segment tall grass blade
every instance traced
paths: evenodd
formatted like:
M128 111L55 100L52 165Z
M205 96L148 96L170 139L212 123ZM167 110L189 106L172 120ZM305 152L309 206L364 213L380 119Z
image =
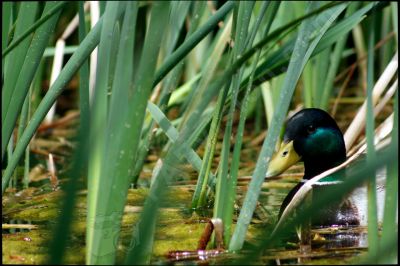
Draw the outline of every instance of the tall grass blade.
M85 60L82 65L79 71L79 99L80 121L80 125L83 132L88 132L90 123L89 119L90 115L89 110L89 65L88 60ZM84 4L82 0L78 3L79 13L79 42L82 43L86 36L87 32L85 22ZM83 161L87 162L87 158Z
M80 99L80 124L78 134L78 145L73 155L73 164L67 175L70 178L67 182L65 189L66 194L63 200L62 211L58 218L57 225L55 229L52 241L50 244L50 257L48 262L55 265L63 263L68 238L71 228L74 215L74 211L76 199L76 194L78 187L79 179L82 175L86 175L88 159L87 157L88 153L89 113L88 82L89 78L88 69L88 64L87 60L83 62L79 72L79 81L80 87L79 91ZM84 13L84 4L81 0L78 4L79 14L79 38L81 44L86 36Z
M2 51L4 51L4 50L8 44L9 40L9 32L11 24L11 20L12 6L13 3L9 2L5 2L3 3L2 4ZM4 55L2 58L2 77L4 74Z
M371 18L370 34L368 43L367 82L367 110L366 119L367 117L366 126L367 150L367 162L371 163L376 160L376 157L374 141L374 104L373 100L374 74L374 68L375 58L374 54L375 32L376 15L374 12ZM371 172L367 183L368 205L368 253L371 258L376 258L378 254L379 246L377 211L376 172Z
M398 3L392 2L391 2L392 20L392 22L394 30L396 36L395 41L396 39L396 44L398 44Z
M85 125L90 122L83 117L81 120L82 123L78 132L78 144L72 157L72 166L68 172L66 173L69 178L63 188L65 195L62 200L61 209L60 213L57 219L57 223L53 232L49 247L49 257L47 263L53 265L59 265L64 263L64 258L68 242L70 238L71 227L75 216L76 200L77 192L79 188L79 178L86 175L85 171L87 162L87 155L89 146L88 135L88 131L84 131Z
M160 127L168 137L172 143L176 142L179 137L179 133L177 130L162 112L155 104L149 102L147 107L153 118L159 125ZM186 145L179 150L183 153L178 155L181 157L185 157L190 164L192 165L195 170L199 172L201 168L202 160L194 150L186 143Z
M26 127L27 123L29 120L31 105L31 97L32 85L27 96L24 102L19 120L18 129L18 135L17 139L19 140L22 135L22 134ZM29 179L29 156L30 152L29 150L29 146L28 146L25 151L24 166L24 170L23 185L26 189L28 187Z
M385 246L391 245L391 240L393 236L398 229L397 220L397 212L393 210L398 210L398 200L397 202L398 194L398 161L394 161L394 164L387 164L387 174L385 188L385 200L383 221L382 238L381 236L379 255L385 250ZM398 95L398 89L395 95L394 107L394 111L393 128L391 139L391 146L398 147L398 125L399 113L398 102L399 104ZM382 260L383 263L387 263L389 264L397 261L397 255L385 257ZM398 151L397 149L395 155L394 153L395 158L398 158ZM397 244L392 246L395 246L397 250Z
M88 176L88 194L87 207L88 211L87 220L87 264L112 263L113 259L113 255L112 247L102 251L102 245L107 244L106 241L100 238L102 231L100 225L106 217L104 213L105 206L101 199L106 200L110 195L102 193L109 193L109 184L105 183L103 176L108 164L104 165L105 159L107 138L106 134L109 105L108 107L108 95L111 69L111 62L115 55L111 53L113 44L112 38L118 16L119 2L107 2L105 11L103 15L104 25L101 30L100 40L98 50L98 61L94 94L92 104L90 122L90 134Z
M330 65L330 61L332 54L332 47L329 47L320 53L318 58L316 59L315 72L316 77L315 78L314 99L314 104L310 105L313 107L317 106L317 105L321 100L321 91L323 91L328 71L329 71ZM349 6L348 9L350 8Z

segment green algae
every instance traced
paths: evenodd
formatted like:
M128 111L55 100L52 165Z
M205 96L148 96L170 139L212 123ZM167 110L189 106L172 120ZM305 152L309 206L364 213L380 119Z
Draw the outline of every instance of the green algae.
M191 200L192 194L191 187L187 186L171 186L167 191L165 199L161 204L162 207L188 207L187 202ZM139 206L143 206L145 200L148 194L149 190L148 188L140 188L136 189L128 189L127 203L128 205Z
M188 224L181 223L165 226L159 226L156 231L155 235L155 239L153 251L153 256L165 256L168 252L172 251L183 250L197 250L198 242L205 227L206 223L196 223Z
M2 234L3 247L3 263L10 264L42 264L46 262L48 249L46 245L50 239L55 219L59 213L63 194L62 190L54 191L47 191L30 188L26 191L22 191L16 196L10 192L3 197L3 218L7 221L17 220L21 222L27 222L39 225L37 229L21 232ZM162 257L172 250L195 250L199 239L205 226L204 221L188 222L190 215L186 207L191 200L191 188L184 186L171 187L166 199L159 210L159 224L155 234L154 257ZM83 264L85 260L86 207L86 192L82 191L78 194L70 239L66 253L65 262L69 264ZM129 189L127 203L122 219L121 234L118 250L117 261L122 260L127 244L131 241L132 229L140 217L140 213L145 199L148 194L148 188Z
M47 243L51 236L51 230L49 230L43 226L40 226L38 230L33 230L26 232L19 232L11 234L2 234L3 246L3 264L45 264L48 254L48 250ZM75 241L70 241L70 244L67 249L66 253L65 262L68 264L84 264L84 241L76 241L76 237L73 237Z

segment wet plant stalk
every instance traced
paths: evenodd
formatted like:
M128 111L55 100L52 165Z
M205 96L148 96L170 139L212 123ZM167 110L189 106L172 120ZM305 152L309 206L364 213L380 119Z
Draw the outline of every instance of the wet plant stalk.
M367 116L366 127L367 149L367 160L370 164L375 161L376 157L374 141L374 105L372 96L372 92L374 85L374 54L375 32L375 21L375 12L372 17L370 34L368 44L367 80ZM368 251L370 256L376 258L378 254L379 244L378 231L377 208L376 181L376 172L372 172L367 182L368 206Z

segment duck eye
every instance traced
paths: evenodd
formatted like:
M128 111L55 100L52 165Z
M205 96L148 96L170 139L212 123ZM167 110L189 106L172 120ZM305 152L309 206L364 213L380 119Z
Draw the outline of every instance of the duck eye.
M288 153L287 149L286 152L285 150L282 154L282 157L286 157L286 156Z
M312 134L315 130L315 127L313 125L309 125L307 128L307 132L308 134Z

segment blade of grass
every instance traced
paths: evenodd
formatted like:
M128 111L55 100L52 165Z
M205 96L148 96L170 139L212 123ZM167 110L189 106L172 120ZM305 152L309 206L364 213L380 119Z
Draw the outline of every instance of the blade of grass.
M376 157L374 141L374 106L372 92L373 94L374 78L374 54L375 32L376 15L374 12L371 18L370 34L368 44L367 74L367 98L366 119L367 117L366 126L367 152L367 162L371 163L376 160ZM376 178L376 172L372 172L369 176L367 184L368 206L368 252L370 257L375 258L377 257L379 248L378 227L377 211Z
M102 255L107 261L108 255L101 252L101 245L103 241L97 239L101 233L101 229L96 225L103 216L101 216L105 206L101 204L100 199L104 198L106 191L110 188L99 185L103 182L102 175L106 168L104 164L106 151L106 130L108 114L108 95L109 75L111 71L111 62L115 55L111 53L113 43L112 37L117 19L117 12L120 4L116 2L107 2L106 9L103 16L104 22L101 32L98 53L95 88L92 103L90 122L89 149L88 182L88 196L87 207L88 211L87 222L87 242L88 264L95 264L100 263Z
M330 3L299 18L292 22L277 29L265 38L260 41L249 50L240 58L236 60L233 64L224 74L224 75L212 84L213 88L214 86L216 87L210 90L211 92L216 88L220 88L225 81L230 77L235 70L249 58L259 49L268 43L274 40L289 29L293 28L303 20L316 15L333 6L338 5L338 3ZM274 73L280 74L283 70L277 71L274 68ZM174 63L167 58L167 62L172 64ZM160 73L158 72L156 81L159 79ZM160 69L164 69L164 64ZM341 32L341 29L336 32ZM246 82L242 82L244 85L248 80ZM362 12L367 12L367 10ZM167 65L165 68L168 68Z
M255 81L259 81L254 85L259 85L260 83L265 81L277 75L282 74L283 70L276 71L275 69L266 74L260 74L264 71L274 65L282 58L281 54L288 54L292 51L295 41L294 37L291 42L286 42L279 51L277 51L261 64L257 68ZM263 46L269 42L278 38L283 35L285 35L296 28L302 21L306 19L317 15L325 10L330 8L336 4L330 3L315 10L301 17L282 26L275 30L270 34L256 44L253 48L259 47ZM248 81L248 76L242 83L243 88ZM289 60L289 58L285 58L285 62ZM268 67L265 65L268 64Z
M79 178L83 175L87 175L82 171L86 166L85 156L88 152L88 139L87 132L83 131L81 126L78 135L78 145L75 151L72 159L73 163L72 168L66 173L69 178L63 189L65 193L65 195L62 201L61 209L59 217L57 219L57 223L52 235L52 238L49 246L50 248L49 253L48 264L53 265L59 265L64 263L64 257L67 246L67 242L70 237L71 226L74 219L74 211L76 207L76 193L79 187ZM88 123L90 121L82 121Z
M111 56L110 61L109 72L108 76L107 89L108 95L112 95L113 89L112 91L113 86L114 76L116 73L116 69L115 69L117 58L116 54L117 56L119 46L119 42L121 34L120 31L120 24L118 20L115 25L113 30L113 34L111 38L111 45L110 54Z
M169 107L174 105L178 105L184 102L190 92L192 91L195 84L200 79L201 75L199 74L197 74L197 75L187 82L178 88L173 92L172 93L170 98L168 104Z
M30 176L29 178L30 166L30 150L29 145L28 145L25 150L24 167L23 187L26 188L30 187L29 186ZM26 114L26 120L29 121L32 107L30 106L32 105L31 103L33 86L32 86L29 91L29 93L27 97L28 101L26 100L27 101ZM24 126L24 131L26 127L26 123ZM20 138L22 134L21 132L21 135L18 137ZM24 106L23 109L25 108Z
M57 218L56 225L52 232L52 237L49 244L49 256L47 259L47 264L54 265L59 265L65 263L64 259L68 241L71 241L70 236L71 229L75 216L76 200L77 192L79 188L79 178L87 175L87 157L89 149L89 131L85 129L89 123L89 116L81 114L77 138L78 144L72 156L72 166L67 171L66 176L69 178L62 189L65 193L61 203L61 210ZM87 70L84 70L88 64L87 59L86 62L82 64L82 69L80 69L81 76L80 77L80 83L87 87L88 79ZM83 60L88 58L89 54L93 47L90 48L83 57ZM83 12L83 3L79 2L79 12ZM42 112L42 115L41 119L43 119L46 112ZM50 102L47 106L48 110L52 104ZM80 35L83 35L83 33L80 28ZM56 80L53 86L57 84ZM82 45L86 44L84 41ZM78 55L80 50L78 48Z
M189 135L193 132L197 132L195 128L198 124L198 128L204 126L198 123L198 115L195 115L190 118L176 141L168 151L162 163L161 169L156 176L153 184L150 189L149 195L146 200L139 224L135 226L133 243L140 243L145 250L140 253L141 257L137 258L141 261L148 259L153 239L154 229L157 213L158 204L164 199L166 189L165 188L168 184L170 179L177 174L175 166L176 162L182 160L179 157L181 147L186 147L186 142L190 144ZM202 106L201 104L196 111L196 114L199 114L201 110L204 110L206 105L209 103L209 99L205 99Z
M154 120L158 123L160 127L168 137L171 141L173 143L177 141L179 137L179 133L177 130L167 118L163 112L158 107L158 106L148 101L148 105L147 107ZM179 154L178 157L182 157L184 156L187 160L192 165L195 170L199 172L201 168L202 162L201 158L198 155L193 149L192 150L188 144L183 147L179 150L183 154Z
M79 73L80 80L79 78L79 99L80 121L80 125L83 132L89 132L89 119L90 115L89 111L89 64L88 60L84 60L80 68ZM79 42L82 43L86 37L87 33L85 22L84 2L80 1L78 4L79 12ZM83 161L87 162L87 158Z
M90 115L89 92L89 63L87 59L82 62L79 72L79 99L80 121L80 130L86 134L90 129ZM80 0L78 4L79 24L79 43L82 43L87 35L87 31L86 27L85 18L84 2ZM81 170L83 173L87 173L88 169L88 152L84 153L81 153L81 157L80 160L82 161ZM88 243L91 236L92 231L86 230L86 247L89 251ZM89 252L85 252L85 260L88 261L89 259ZM84 135L83 137L86 142L88 136ZM89 147L85 147L87 152Z
M24 102L23 106L19 120L18 128L17 141L21 138L23 132L27 124L27 121L29 121L29 116L31 93L32 87L31 87L27 96ZM28 146L25 151L24 172L24 177L23 179L24 187L28 187L29 178L28 173L29 175L29 146Z
M80 122L77 139L78 140L78 144L72 156L72 166L65 175L69 178L63 188L65 195L62 200L61 210L57 220L56 226L53 230L52 240L50 239L48 264L55 265L63 264L65 253L70 236L71 226L74 219L74 214L77 192L79 188L79 178L87 175L87 170L89 143L89 133L88 129L89 121L89 115L81 109ZM88 94L88 64L87 59L90 52L88 51L83 57L80 71L80 85L84 88L80 88L81 105L85 103L83 98L85 98L84 94ZM82 17L83 13L83 2L79 2L78 4L80 16L79 39L83 38L85 34ZM81 45L86 45L87 38ZM93 50L92 46L89 50ZM50 108L50 104L48 104L48 108ZM44 115L42 115L43 120Z
M313 93L314 100L314 104L311 106L315 107L317 102L318 104L321 100L321 90L317 90L320 88L324 88L324 86L328 71L329 71L331 55L332 55L332 48L331 46L322 51L316 59L316 63L315 74L316 75L315 80L315 87Z
M4 2L2 5L2 51L4 51L4 50L8 44L9 40L9 34L11 23L12 3L10 2ZM2 58L2 77L4 74L4 55Z
M187 75L186 80L192 79L200 70L204 64L205 60L209 57L205 56L205 54L208 49L210 44L212 40L211 34L205 36L188 54L184 62L185 66L184 67L184 71ZM209 2L201 1L196 1L198 19L200 24L205 25L204 23L208 20L213 13L211 11L209 7ZM182 106L182 113L186 108L188 103L194 94L193 90L187 98Z
M47 47L44 52L43 57L50 57L54 56L55 52L55 48L53 47ZM78 46L72 45L70 46L66 46L64 50L64 55L73 54L76 50Z
M73 155L73 164L67 175L70 178L67 182L65 189L66 194L63 200L62 211L58 218L57 226L54 232L54 236L50 245L49 257L49 264L60 264L63 262L66 246L74 215L74 209L75 205L78 180L82 175L86 177L88 158L88 152L89 116L89 110L88 87L89 76L88 67L88 61L84 60L79 70L79 74L80 118L80 123L78 131L78 145ZM84 41L86 34L84 14L84 4L81 0L78 4L79 20L79 40L81 44Z
M395 37L396 43L397 45L398 43L398 3L392 2L391 2L392 20L392 22L395 34L396 34L396 39Z
M171 11L170 22L171 27L168 28L168 33L166 34L165 49L165 53L166 55L170 55L176 46L181 29L184 24L183 23L189 10L191 4L192 3L183 1L184 2L178 2L175 1L171 2Z
M182 143L179 149L176 150L176 156L180 159L185 158L192 166L197 172L200 172L202 164L202 160L199 156L190 146L193 146L193 142L197 140L199 135L203 130L207 124L211 116L211 112L205 112L205 114L200 118L200 122L198 123L198 127L194 130L192 135L188 138L187 142ZM178 141L181 138L177 130L168 119L158 106L154 104L149 101L147 107L152 117L159 125L162 130L168 137L171 142L174 143ZM213 190L215 187L215 176L210 172L211 178L208 184Z
M320 43L317 47L315 53L319 53L321 50L325 49L326 45L329 45L333 43L332 40L336 41L350 30L352 29L364 19L368 17L373 13L372 10L377 11L385 7L386 4L382 2L372 2L360 9L355 12L350 16L345 18L339 22L329 30Z
M303 93L304 105L307 109L313 107L313 97L315 94L314 92L316 87L315 82L315 74L313 70L315 70L315 60L309 60L304 70L303 77L302 75L303 83Z
M388 164L387 167L388 174L387 172L386 182L385 201L383 223L382 236L381 240L380 253L385 250L384 246L389 244L391 238L397 230L397 215L395 210L398 210L398 204L397 200L398 196L398 163L396 160L392 165ZM394 112L393 127L391 139L391 146L398 147L398 121L399 117L398 102L398 89L396 92L394 104ZM383 259L383 263L393 263L389 256ZM398 159L398 149L394 156Z

